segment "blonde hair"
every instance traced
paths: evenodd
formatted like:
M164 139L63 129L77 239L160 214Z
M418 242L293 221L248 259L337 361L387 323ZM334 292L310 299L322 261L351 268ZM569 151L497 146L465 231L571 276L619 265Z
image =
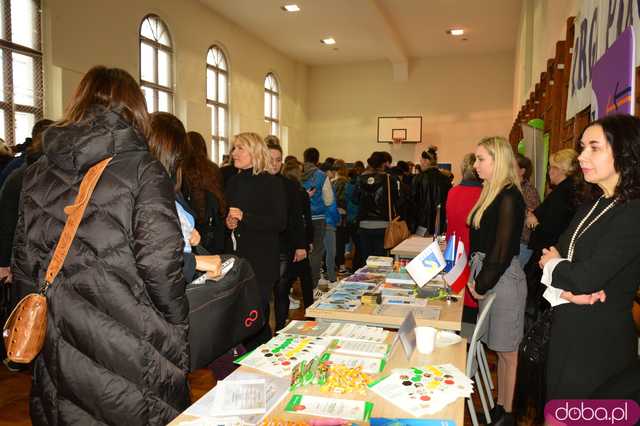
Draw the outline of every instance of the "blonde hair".
M515 166L515 158L512 149L507 140L501 137L489 137L481 140L477 146L482 146L488 151L494 162L492 179L484 181L482 191L478 200L471 210L467 219L467 223L477 229L480 227L480 222L484 213L503 188L514 185L521 191L518 175Z
M576 173L579 167L578 154L574 149L568 148L556 152L550 155L549 164L557 167L564 172L565 175L570 176Z
M256 175L261 173L267 170L272 160L267 144L265 143L260 135L252 132L244 132L234 136L232 143L234 147L236 144L241 145L247 149L250 153L253 170L253 174Z

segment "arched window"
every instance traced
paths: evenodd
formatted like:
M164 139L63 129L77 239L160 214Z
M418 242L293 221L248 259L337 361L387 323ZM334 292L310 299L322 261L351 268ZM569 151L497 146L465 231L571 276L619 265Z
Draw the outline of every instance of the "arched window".
M269 123L269 128L270 134L279 136L279 87L277 79L272 73L268 73L265 78L264 89L264 111L265 121Z
M228 96L229 78L228 63L222 49L214 45L209 49L207 54L206 77L206 102L211 111L212 150L211 153L213 161L222 164L223 155L228 154L229 134L228 128L229 114L228 104L229 102Z
M6 0L0 3L0 11L2 15L0 22L0 59L2 66L0 74L0 137L10 145L23 143L27 137L31 136L32 128L36 121L42 119L43 111L43 81L40 0L32 0L10 1Z
M172 112L173 108L173 54L171 38L166 25L160 18L154 15L149 15L143 19L140 29L140 81L149 112L159 111Z

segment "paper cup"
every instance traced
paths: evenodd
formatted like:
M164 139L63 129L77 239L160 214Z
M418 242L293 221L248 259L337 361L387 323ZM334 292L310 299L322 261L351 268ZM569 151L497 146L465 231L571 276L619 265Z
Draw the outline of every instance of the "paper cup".
M425 326L415 327L416 339L416 343L417 349L420 353L425 354L431 354L435 348L435 344L438 331L436 328Z

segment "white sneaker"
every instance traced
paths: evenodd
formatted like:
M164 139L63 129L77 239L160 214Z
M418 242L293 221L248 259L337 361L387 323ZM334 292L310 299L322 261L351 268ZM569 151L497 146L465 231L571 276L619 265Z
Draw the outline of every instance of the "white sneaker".
M328 282L328 286L329 290L331 290L337 286L338 282L336 281L331 281L333 282Z
M323 297L325 293L326 292L324 292L318 288L315 289L313 294L314 300L317 300Z
M300 307L300 303L297 299L293 298L290 294L289 298L290 304L289 309L292 310L299 309Z

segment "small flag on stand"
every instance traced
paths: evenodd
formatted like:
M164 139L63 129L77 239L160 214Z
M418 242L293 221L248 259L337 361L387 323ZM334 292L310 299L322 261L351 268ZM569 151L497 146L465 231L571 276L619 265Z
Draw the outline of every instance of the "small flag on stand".
M444 269L445 272L449 272L454 266L456 259L456 253L457 239L455 233L449 238L446 246L444 254L444 258L446 262L446 265Z
M446 263L443 256L438 243L436 239L427 247L410 262L407 264L406 269L409 274L418 285L420 287L424 286L429 281L442 271Z
M443 277L445 281L451 288L454 293L457 293L465 287L470 276L470 269L463 242L459 241L457 245L457 256L453 268L447 273Z

